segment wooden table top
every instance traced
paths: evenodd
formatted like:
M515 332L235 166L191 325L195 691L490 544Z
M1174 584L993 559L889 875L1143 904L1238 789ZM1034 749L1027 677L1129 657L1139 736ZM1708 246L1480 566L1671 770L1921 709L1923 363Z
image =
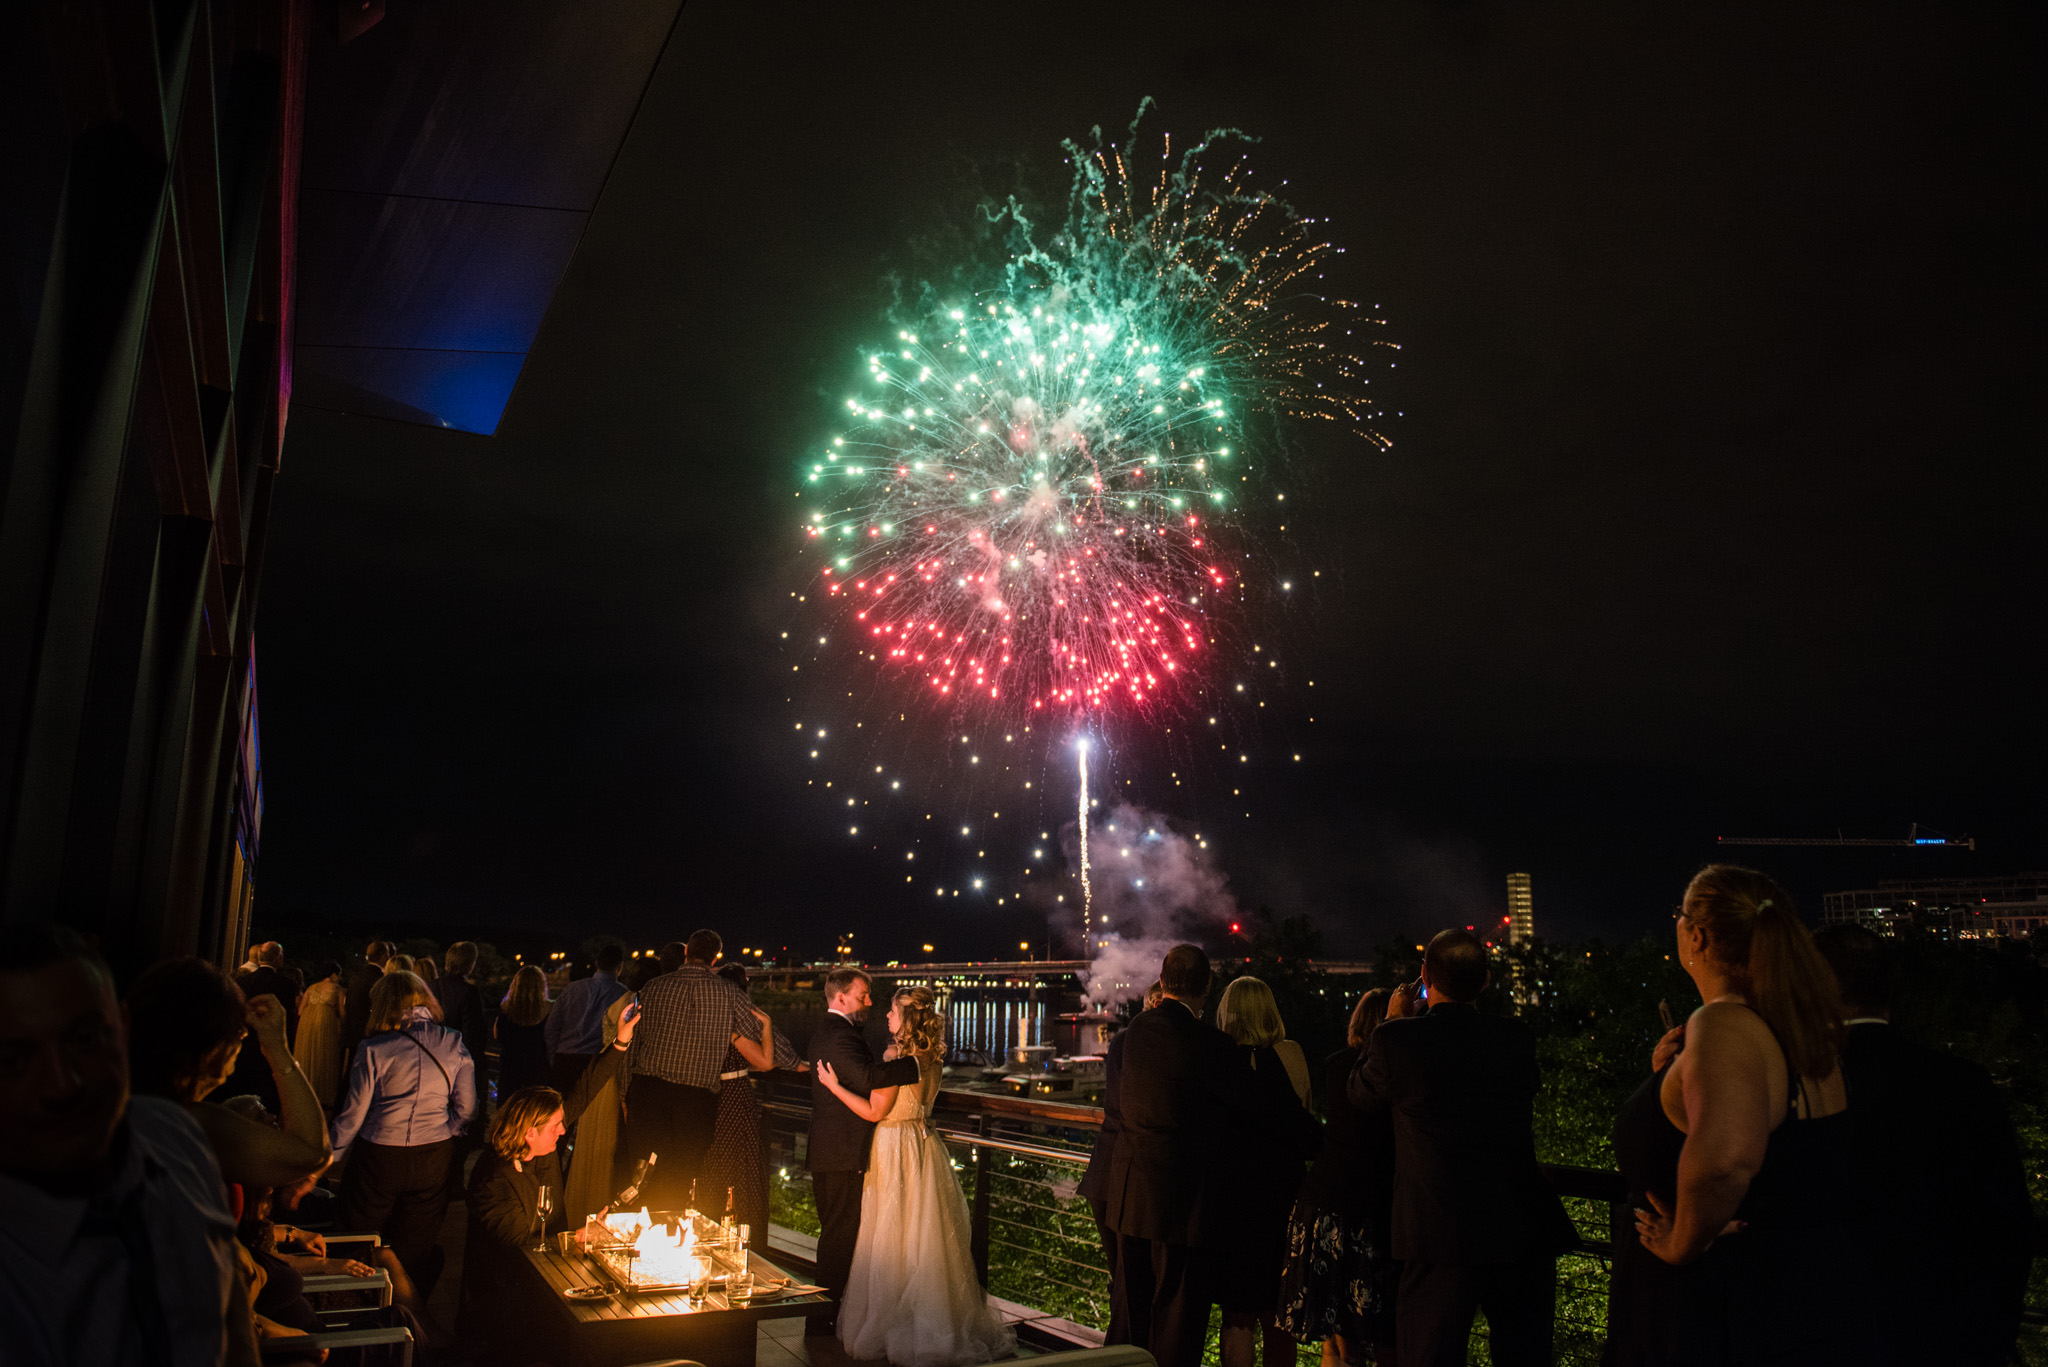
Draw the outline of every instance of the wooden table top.
M812 1307L830 1302L824 1293L755 1300L744 1306L732 1307L722 1290L713 1290L693 1309L686 1292L623 1293L606 1301L570 1301L561 1294L568 1289L608 1284L608 1279L579 1253L537 1252L528 1248L525 1255L566 1315L577 1324L645 1320L671 1316L698 1318L711 1315L758 1319L808 1314ZM758 1280L779 1278L789 1275L757 1252L749 1250L749 1266Z

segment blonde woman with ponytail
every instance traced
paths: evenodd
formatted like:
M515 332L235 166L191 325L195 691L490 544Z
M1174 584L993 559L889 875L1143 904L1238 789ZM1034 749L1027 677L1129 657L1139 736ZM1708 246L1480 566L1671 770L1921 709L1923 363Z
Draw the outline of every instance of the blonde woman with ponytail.
M863 1098L842 1087L830 1062L818 1061L816 1079L858 1116L878 1123L862 1189L861 1218L848 1285L837 1319L837 1335L850 1357L866 1360L886 1359L897 1367L961 1367L1007 1357L1014 1349L1014 1336L991 1311L973 1266L968 1212L944 1145L926 1124L938 1090L945 1047L944 1023L931 988L915 985L895 991L887 1019L893 1041L886 1058L917 1057L920 1063L919 1085L876 1089Z
M1849 1098L1839 1059L1841 1028L1836 983L1785 890L1761 872L1715 864L1696 874L1675 912L1676 957L1700 992L1704 1003L1658 1052L1660 1063L1674 1043L1677 1053L1625 1104L1615 1127L1616 1152L1636 1209L1638 1244L1619 1249L1609 1320L1609 1361L1616 1367L1672 1363L1856 1362L1869 1360L1862 1338L1872 1320L1857 1303L1868 1280L1866 1254L1854 1231L1860 1196L1849 1185Z

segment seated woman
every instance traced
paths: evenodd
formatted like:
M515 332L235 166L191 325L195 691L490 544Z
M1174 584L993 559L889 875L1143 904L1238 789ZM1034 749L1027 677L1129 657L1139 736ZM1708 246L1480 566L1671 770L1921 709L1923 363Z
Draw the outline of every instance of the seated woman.
M303 1278L316 1275L372 1276L374 1268L355 1259L327 1259L322 1237L273 1222L273 1192L259 1187L249 1191L237 1232L257 1323L257 1339L266 1345L265 1364L293 1361L322 1362L328 1355L314 1348L294 1355L290 1337L324 1332L327 1327L307 1296ZM423 1306L400 1272L394 1275L393 1303L387 1307L358 1310L348 1317L351 1328L404 1327L412 1332L415 1343L429 1343L429 1329ZM347 1360L355 1367L379 1367L400 1357L388 1347L358 1351ZM388 1258L388 1248L377 1251ZM386 1265L397 1268L395 1258Z
M240 988L215 966L196 957L167 960L143 972L129 988L125 1001L130 1037L130 1074L133 1091L179 1101L207 1135L226 1181L251 1186L287 1186L328 1166L330 1150L324 1112L285 1038L286 1011L277 999L266 994L247 1002ZM276 1083L282 1110L278 1126L260 1123L221 1105L202 1102L230 1076L248 1034L253 1034Z
M622 1009L613 1043L580 1077L567 1098L548 1086L527 1086L501 1100L467 1186L467 1227L460 1337L477 1345L503 1344L518 1331L526 1278L514 1275L523 1251L546 1234L569 1226L558 1145L569 1125L574 1124L595 1097L619 1081L640 1013L637 1004ZM541 1212L545 1192L548 1210Z

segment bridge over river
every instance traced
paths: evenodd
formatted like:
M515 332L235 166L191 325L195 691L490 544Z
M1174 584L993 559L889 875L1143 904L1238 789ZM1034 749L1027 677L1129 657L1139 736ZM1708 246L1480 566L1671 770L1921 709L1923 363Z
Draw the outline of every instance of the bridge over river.
M902 984L969 987L1056 987L1079 993L1089 960L1025 960L1017 961L945 962L927 961L853 964L877 979ZM821 991L825 975L849 960L790 965L748 966L753 982L782 991ZM1311 965L1318 971L1340 976L1362 976L1373 972L1373 962L1360 960L1311 960ZM1240 959L1219 961L1219 965L1245 963Z
M1026 960L1020 961L859 963L875 980L878 1014L886 1000L886 991L896 986L922 985L934 988L948 1022L948 1038L956 1059L1001 1060L1008 1049L1021 1045L1051 1044L1060 1054L1092 1052L1099 1048L1100 1033L1085 1027L1103 1018L1092 1014L1083 996L1083 977L1090 964L1084 960ZM787 995L778 1000L762 1000L778 1027L800 1044L808 1039L823 1011L822 992L825 976L841 964L824 962L794 965L749 966L753 987ZM1317 970L1351 978L1371 972L1369 961L1314 961Z

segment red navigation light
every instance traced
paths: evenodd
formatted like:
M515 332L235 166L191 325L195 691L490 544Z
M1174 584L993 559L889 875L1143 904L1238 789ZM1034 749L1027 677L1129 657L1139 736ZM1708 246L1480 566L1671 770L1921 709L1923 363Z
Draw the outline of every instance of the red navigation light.
M1230 926L1230 930L1232 934L1237 934L1241 932L1241 923L1233 921Z

